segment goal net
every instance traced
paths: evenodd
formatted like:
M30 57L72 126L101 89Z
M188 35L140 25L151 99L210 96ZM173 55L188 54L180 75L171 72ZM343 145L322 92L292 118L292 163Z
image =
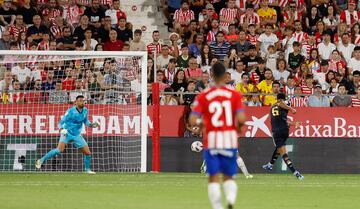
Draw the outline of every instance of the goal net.
M0 171L35 171L35 161L57 146L60 136L58 124L67 109L74 105L75 98L79 95L84 95L89 114L89 122L96 122L101 125L96 128L83 127L82 134L89 146L92 153L91 169L100 172L146 172L147 116L147 54L143 52L115 52L93 51L0 51ZM73 143L69 143L66 147L64 152L45 162L40 171L84 171L83 154L77 149Z

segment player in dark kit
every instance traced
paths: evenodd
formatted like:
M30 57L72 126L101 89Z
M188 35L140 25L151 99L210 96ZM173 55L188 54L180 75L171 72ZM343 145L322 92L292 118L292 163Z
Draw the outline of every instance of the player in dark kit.
M274 143L276 147L269 163L262 166L266 170L272 170L275 162L280 155L281 155L288 168L290 169L294 176L296 176L299 180L303 180L304 178L300 173L300 172L295 169L292 162L289 157L286 151L286 141L289 136L289 125L295 125L296 129L302 123L296 122L288 121L287 116L289 111L295 114L296 110L289 106L284 103L286 96L284 93L278 93L277 96L277 102L271 108L270 114L271 116L271 124Z

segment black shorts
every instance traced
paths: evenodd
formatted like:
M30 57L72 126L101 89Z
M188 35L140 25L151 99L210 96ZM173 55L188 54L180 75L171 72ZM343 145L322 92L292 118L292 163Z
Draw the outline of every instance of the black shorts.
M289 135L289 131L283 131L279 132L273 132L273 139L274 145L277 147L275 148L279 148L286 145L286 140L288 139Z

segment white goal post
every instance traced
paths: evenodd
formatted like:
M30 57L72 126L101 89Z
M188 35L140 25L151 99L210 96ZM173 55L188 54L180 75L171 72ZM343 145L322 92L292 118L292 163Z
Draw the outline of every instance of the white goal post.
M147 104L147 52L89 51L22 51L0 50L0 171L35 171L34 164L35 160L56 147L59 137L57 125L61 116L65 114L65 110L72 106L71 99L74 95L83 94L88 96L89 118L92 123L93 117L106 124L96 129L86 128L84 137L88 142L93 154L92 169L101 172L147 172L147 139L148 127ZM83 167L82 155L74 148L73 144L68 144L64 152L57 156L55 160L45 163L43 171L82 171ZM63 85L62 92L66 92L69 103L65 102L54 95L55 100L51 100L51 95L59 91L47 88L54 88L47 82L53 72L58 81L54 85ZM70 80L76 89L64 89L64 85ZM26 72L20 71L25 69L32 72L24 80L23 76ZM116 130L118 124L122 126L126 124L125 130ZM42 84L41 90L36 90L37 81ZM90 90L90 86L100 88L98 91ZM39 92L41 92L41 103L38 99ZM140 126L140 131L136 129L136 124ZM16 89L19 82L21 87Z

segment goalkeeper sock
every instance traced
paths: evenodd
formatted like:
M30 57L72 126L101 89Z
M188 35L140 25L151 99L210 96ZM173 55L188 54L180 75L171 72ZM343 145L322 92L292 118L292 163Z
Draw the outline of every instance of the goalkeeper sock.
M92 156L90 155L85 155L84 158L84 163L85 171L91 170L90 169L90 164Z
M279 155L277 148L275 148L274 152L270 161L270 165L271 163L273 165L276 161L278 159Z
M236 200L237 194L237 186L236 182L232 179L228 180L226 180L223 184L224 191L226 198L228 204L233 205L234 205Z
M292 163L287 154L284 154L282 157L284 161L287 166L291 171L293 173L296 171Z
M241 170L244 175L247 176L249 175L248 171L245 164L243 160L239 155L237 159L237 164L238 166Z
M213 182L208 184L208 195L211 205L213 209L223 209L221 198L221 194L220 185L219 183Z
M58 148L54 148L56 149L53 149L50 151L40 159L41 163L43 163L49 159L59 154L60 154L60 150Z

